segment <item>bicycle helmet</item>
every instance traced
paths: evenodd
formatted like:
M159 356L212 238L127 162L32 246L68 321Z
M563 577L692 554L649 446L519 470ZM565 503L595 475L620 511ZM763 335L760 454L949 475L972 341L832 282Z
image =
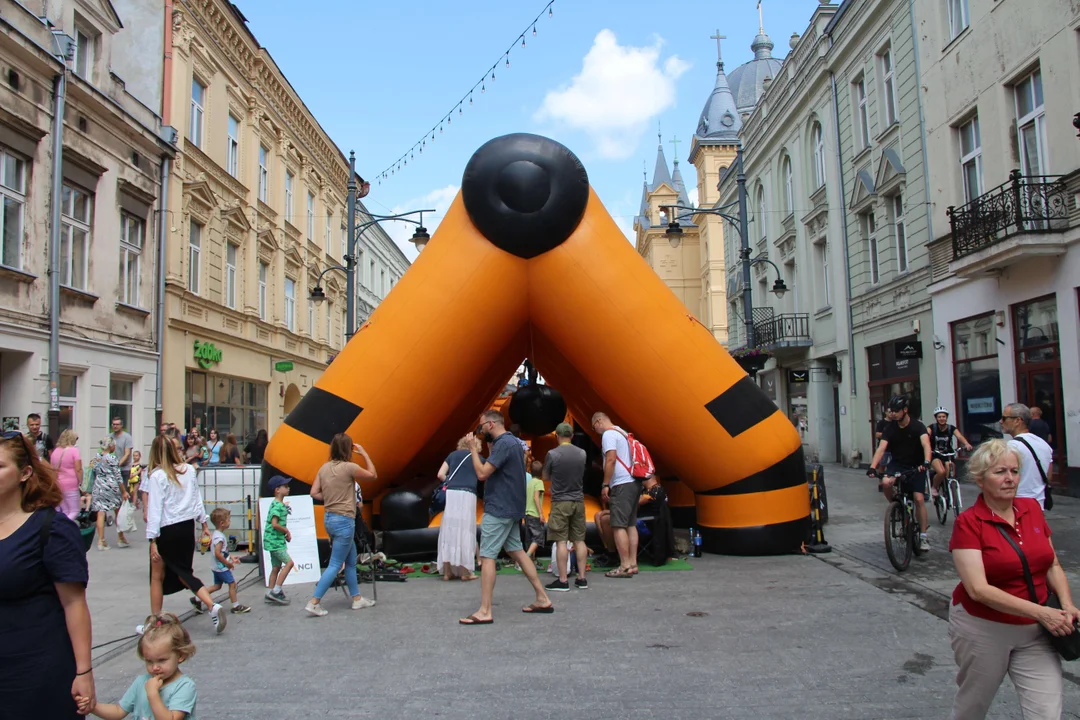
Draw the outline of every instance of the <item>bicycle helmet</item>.
M895 396L888 402L887 409L893 412L899 412L908 408L908 400L903 396Z
M950 413L944 406L939 406L933 411L933 416L940 414L945 414L947 417Z

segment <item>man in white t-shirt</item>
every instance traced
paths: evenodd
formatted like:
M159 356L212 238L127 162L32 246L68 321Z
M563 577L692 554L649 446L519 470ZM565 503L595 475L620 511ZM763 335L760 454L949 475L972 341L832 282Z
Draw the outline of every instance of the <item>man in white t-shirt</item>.
M632 460L626 433L620 428L614 425L604 412L596 412L591 420L594 430L602 435L602 450L604 454L604 475L601 498L608 503L610 510L610 523L620 559L620 567L607 573L608 577L622 578L631 577L637 570L638 531L636 527L637 511L642 490L640 482L629 473Z
M1020 460L1020 480L1016 497L1035 498L1045 507L1045 496L1046 488L1052 477L1053 452L1051 447L1042 439L1028 430L1032 417L1029 407L1020 403L1012 403L1004 407L1001 420L1003 430L1013 437L1008 444L1018 453Z

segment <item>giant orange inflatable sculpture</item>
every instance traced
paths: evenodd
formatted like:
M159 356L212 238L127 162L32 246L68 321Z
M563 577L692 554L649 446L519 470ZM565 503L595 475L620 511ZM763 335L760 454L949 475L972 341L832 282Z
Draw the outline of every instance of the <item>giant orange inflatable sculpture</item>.
M434 472L456 439L474 426L523 358L529 357L551 386L561 391L573 416L585 422L602 409L644 441L657 461L694 491L704 550L732 554L770 554L797 550L809 531L809 504L800 439L794 427L633 249L590 187L583 165L567 148L542 136L515 134L494 139L478 149L466 167L460 193L419 258L286 419L266 448L264 478L280 473L309 484L328 456L328 443L336 432L346 432L369 450L379 477L362 488L369 498L392 482Z

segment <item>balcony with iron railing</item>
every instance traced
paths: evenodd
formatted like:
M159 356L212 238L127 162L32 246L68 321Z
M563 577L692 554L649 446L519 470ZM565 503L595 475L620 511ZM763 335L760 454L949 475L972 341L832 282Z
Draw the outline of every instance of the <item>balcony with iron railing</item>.
M808 313L786 313L775 315L771 314L771 308L760 308L769 312L766 316L760 315L755 308L754 327L755 346L762 349L773 353L786 348L800 348L809 347L813 344L810 332L810 318Z
M964 277L984 275L1012 264L1024 257L1039 255L1062 255L1066 249L1062 234L1070 227L1071 197L1068 180L1070 176L1026 176L1014 169L1008 181L962 206L948 208L952 240L952 262L948 265L951 272Z

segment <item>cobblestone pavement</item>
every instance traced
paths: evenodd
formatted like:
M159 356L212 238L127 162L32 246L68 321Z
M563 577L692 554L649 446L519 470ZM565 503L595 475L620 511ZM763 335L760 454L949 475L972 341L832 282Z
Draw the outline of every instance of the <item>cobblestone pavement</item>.
M494 626L467 628L456 621L478 607L479 583L445 583L427 578L379 585L377 607L354 612L338 590L325 600L330 616L311 619L301 609L312 586L293 586L289 608L264 605L258 585L240 592L254 610L250 615L231 616L227 632L215 637L205 616L188 622L199 653L183 667L198 684L200 718L326 717L561 718L571 714L593 718L761 718L840 719L948 717L956 673L947 637L946 597L957 581L946 551L949 526L932 530L933 552L899 577L889 566L881 540L884 503L873 482L858 472L827 466L830 521L825 534L836 551L824 556L755 558L707 556L694 562L694 572L645 572L630 581L591 577L591 589L553 595L557 613L532 617L519 611L532 597L524 577L498 578ZM95 642L107 641L109 631L125 632L146 610L145 546L91 555ZM119 650L97 665L98 696L115 701L142 668L132 649L118 642ZM1063 559L1075 583L1078 502L1063 498L1050 519ZM1019 717L1015 694L1007 680L998 694L991 718ZM1066 717L1080 717L1080 679L1070 673L1066 685ZM166 608L183 609L188 600L175 595ZM94 585L112 584L108 598Z

